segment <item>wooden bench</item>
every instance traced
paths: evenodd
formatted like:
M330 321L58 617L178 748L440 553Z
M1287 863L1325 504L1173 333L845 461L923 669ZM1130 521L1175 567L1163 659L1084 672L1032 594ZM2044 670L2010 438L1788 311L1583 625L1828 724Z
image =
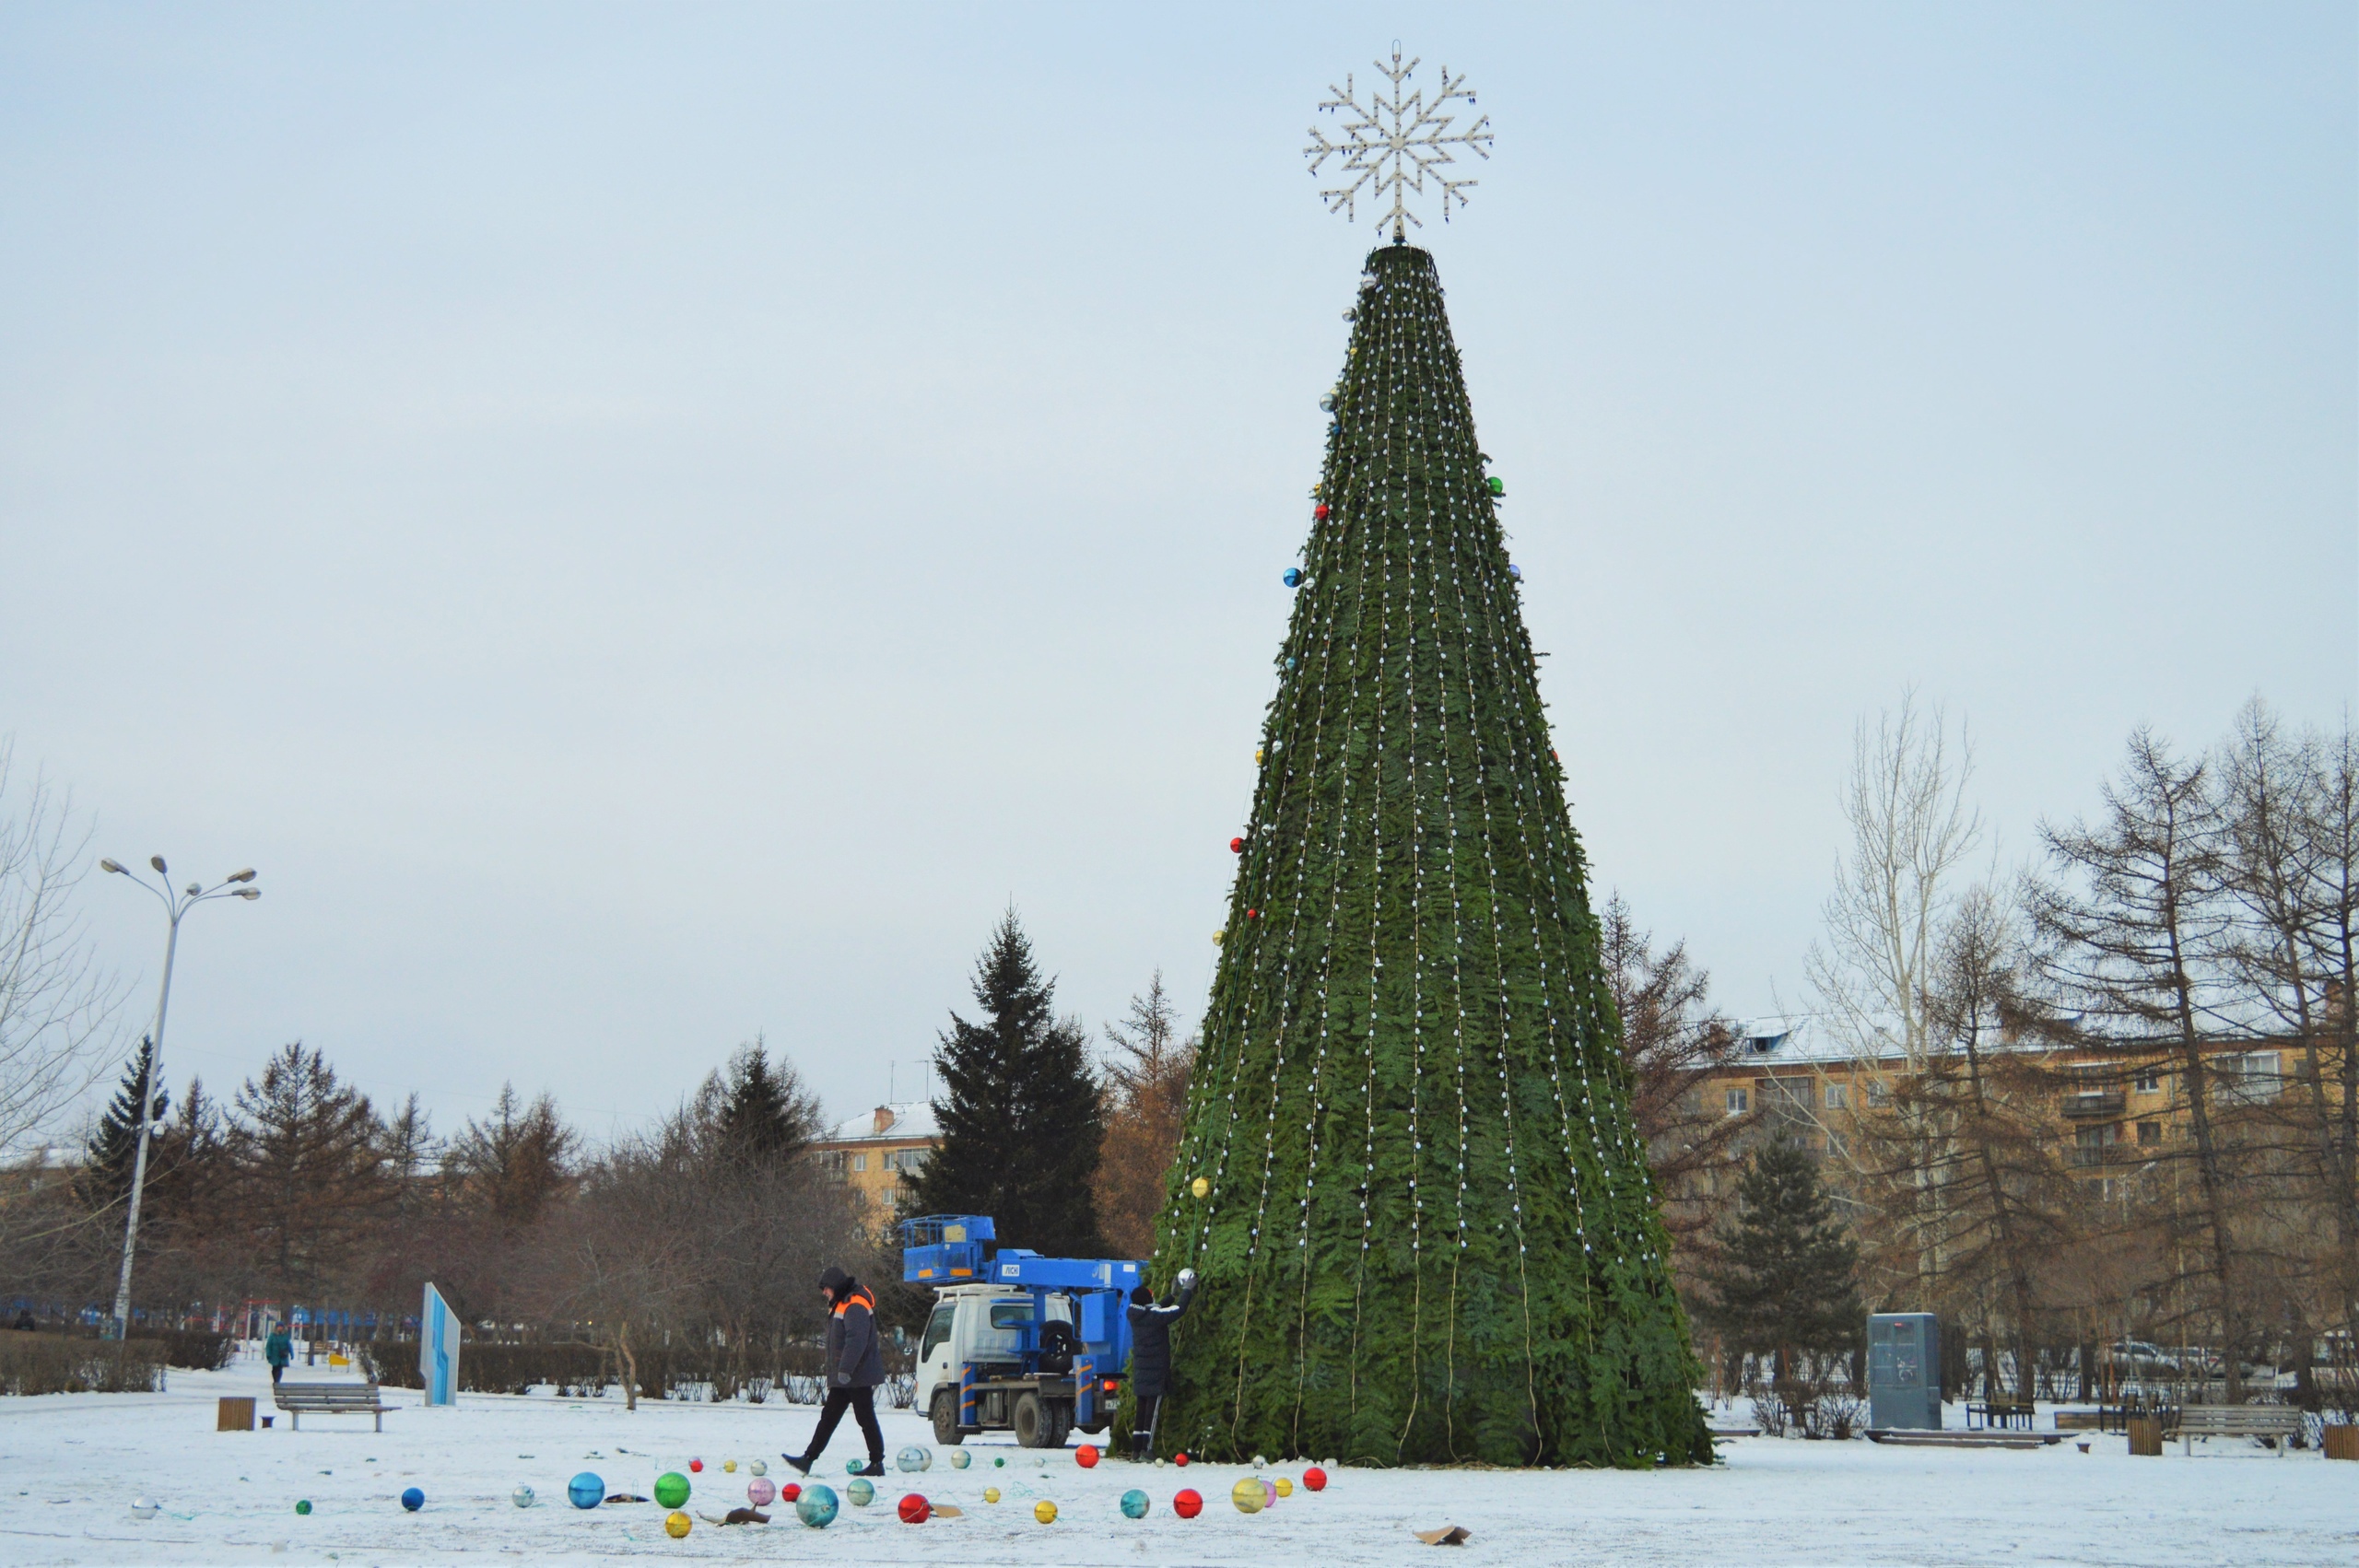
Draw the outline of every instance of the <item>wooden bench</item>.
M1982 1428L2033 1430L2036 1412L2034 1405L1994 1401L1969 1403L1966 1411L1968 1431Z
M2175 1429L2168 1433L2183 1440L2185 1453L2191 1455L2193 1440L2198 1437L2275 1437L2280 1457L2290 1448L2290 1439L2304 1429L2304 1412L2292 1407L2271 1405L2187 1405L2177 1412Z
M381 1433L381 1415L390 1408L380 1403L378 1383L315 1382L281 1382L274 1387L276 1408L290 1415L290 1429L299 1430L300 1414L370 1414L375 1419L375 1431Z

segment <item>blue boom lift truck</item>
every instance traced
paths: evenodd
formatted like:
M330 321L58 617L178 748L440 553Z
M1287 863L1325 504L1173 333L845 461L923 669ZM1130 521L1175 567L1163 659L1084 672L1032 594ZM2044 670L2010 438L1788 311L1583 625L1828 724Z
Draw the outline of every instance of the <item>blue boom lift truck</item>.
M982 1216L929 1215L900 1222L905 1282L933 1286L939 1294L921 1338L916 1374L916 1408L930 1414L938 1442L956 1445L975 1432L1011 1429L1024 1447L1062 1447L1072 1429L1097 1434L1109 1425L1127 1372L1131 1345L1126 1310L1130 1291L1144 1278L1145 1263L1134 1260L1053 1258L1019 1247L994 1247L993 1221Z

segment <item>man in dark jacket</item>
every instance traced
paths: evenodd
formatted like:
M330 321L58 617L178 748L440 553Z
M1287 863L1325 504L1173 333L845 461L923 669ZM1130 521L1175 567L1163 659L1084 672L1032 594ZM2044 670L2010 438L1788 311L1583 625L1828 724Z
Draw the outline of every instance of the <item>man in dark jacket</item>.
M816 1429L804 1455L781 1456L799 1472L807 1475L849 1407L854 1414L868 1446L868 1463L854 1474L876 1478L884 1476L884 1445L874 1404L874 1388L885 1380L881 1347L874 1321L874 1297L839 1268L830 1267L823 1275L819 1285L829 1310L825 1366L827 1394Z
M1194 1293L1197 1279L1193 1270L1183 1269L1177 1278L1175 1297L1168 1304L1157 1304L1150 1287L1143 1281L1133 1291L1127 1313L1133 1341L1132 1387L1137 1399L1132 1432L1133 1460L1144 1461L1151 1457L1161 1403L1169 1387L1170 1326L1184 1313Z

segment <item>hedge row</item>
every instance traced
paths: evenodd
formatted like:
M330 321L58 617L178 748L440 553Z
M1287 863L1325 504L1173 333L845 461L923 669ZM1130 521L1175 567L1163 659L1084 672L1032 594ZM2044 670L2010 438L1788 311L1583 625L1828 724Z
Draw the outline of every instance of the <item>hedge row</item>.
M147 1339L119 1341L40 1332L0 1332L0 1394L16 1395L97 1392L147 1392L162 1389L168 1353L162 1341Z
M713 1348L658 1347L635 1353L640 1395L644 1398L731 1400L742 1394L756 1403L773 1398L795 1404L816 1399L822 1352L816 1346L794 1346L753 1355ZM600 1346L576 1343L510 1343L466 1341L459 1358L459 1387L464 1392L521 1394L544 1387L568 1397L599 1396L620 1382L619 1360ZM417 1341L382 1341L362 1346L383 1386L421 1388Z

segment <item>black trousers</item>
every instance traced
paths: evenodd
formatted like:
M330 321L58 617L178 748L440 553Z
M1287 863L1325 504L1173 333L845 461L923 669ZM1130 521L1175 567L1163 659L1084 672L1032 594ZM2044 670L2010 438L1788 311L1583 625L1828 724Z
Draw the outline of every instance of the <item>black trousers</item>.
M884 1444L874 1408L874 1388L871 1387L834 1388L828 1393L817 1426L803 1457L814 1460L823 1451L847 1410L851 1409L866 1441L869 1457L881 1463L884 1457Z
M1147 1395L1138 1396L1133 1428L1133 1446L1134 1457L1142 1460L1152 1457L1156 1424L1164 1397L1160 1394Z
M271 1379L274 1387L278 1386L285 1367L275 1364L271 1368Z

